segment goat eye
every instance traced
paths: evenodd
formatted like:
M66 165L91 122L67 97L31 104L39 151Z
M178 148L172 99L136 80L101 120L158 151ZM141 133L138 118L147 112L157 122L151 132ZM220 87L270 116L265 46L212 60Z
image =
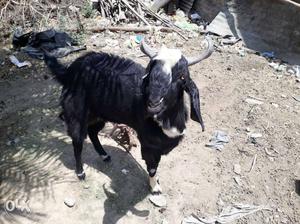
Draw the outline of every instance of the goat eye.
M184 76L182 74L181 79L184 80Z

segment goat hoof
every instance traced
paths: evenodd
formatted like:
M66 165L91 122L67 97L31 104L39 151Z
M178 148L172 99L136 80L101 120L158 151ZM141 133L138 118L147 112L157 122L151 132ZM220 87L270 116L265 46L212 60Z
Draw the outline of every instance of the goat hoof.
M79 180L85 180L86 175L84 171L80 172L82 173L76 173Z
M110 162L111 161L111 157L109 155L106 155L102 156L103 161L106 162Z

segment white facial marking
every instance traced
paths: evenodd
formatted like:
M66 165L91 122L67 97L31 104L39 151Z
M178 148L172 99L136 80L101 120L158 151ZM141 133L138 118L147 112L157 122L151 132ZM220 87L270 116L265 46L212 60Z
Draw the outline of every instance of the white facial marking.
M83 172L76 175L79 177L80 177L86 174L85 173L83 170Z
M162 128L163 131L168 137L173 138L184 135L185 133L185 129L181 132L175 127L171 127L170 129L166 129Z
M161 193L162 191L162 189L158 182L158 180L156 176L156 175L152 177L149 177L149 182L151 189L152 192L155 193Z
M181 59L182 55L181 51L178 49L171 49L167 48L164 46L162 46L162 47L155 58L153 59L156 60L160 60L164 62L164 64L163 69L166 74L171 74L172 68L173 67L175 66L177 62Z
M110 156L106 155L101 155L102 159L104 160L108 158Z

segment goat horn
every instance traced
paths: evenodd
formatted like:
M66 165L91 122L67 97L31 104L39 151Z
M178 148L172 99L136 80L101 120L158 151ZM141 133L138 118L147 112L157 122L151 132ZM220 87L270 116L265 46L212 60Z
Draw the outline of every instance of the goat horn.
M140 48L142 52L151 58L153 58L157 53L157 49L156 51L153 47L152 49L148 44L147 45L144 39L141 42Z
M208 36L205 37L205 38L207 42L207 48L205 52L203 52L198 56L194 57L186 58L188 62L189 67L190 66L195 64L209 57L213 52L214 51L214 47L212 39Z

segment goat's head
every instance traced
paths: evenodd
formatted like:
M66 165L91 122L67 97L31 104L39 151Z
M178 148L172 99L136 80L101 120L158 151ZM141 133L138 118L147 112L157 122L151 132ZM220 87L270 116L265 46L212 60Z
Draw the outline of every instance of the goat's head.
M191 78L188 67L197 63L210 56L213 51L213 44L211 39L207 36L206 40L208 45L207 50L196 57L192 58L188 58L182 55L181 51L177 49L169 49L163 46L158 52L154 49L150 48L143 40L141 46L141 50L151 59L147 67L145 76L144 77L144 82L146 87L147 109L148 113L153 116L161 114L169 107L176 104L179 97L183 97L183 89L189 94L191 103L191 119L200 123L204 131L204 126L200 109L200 100L198 88Z

